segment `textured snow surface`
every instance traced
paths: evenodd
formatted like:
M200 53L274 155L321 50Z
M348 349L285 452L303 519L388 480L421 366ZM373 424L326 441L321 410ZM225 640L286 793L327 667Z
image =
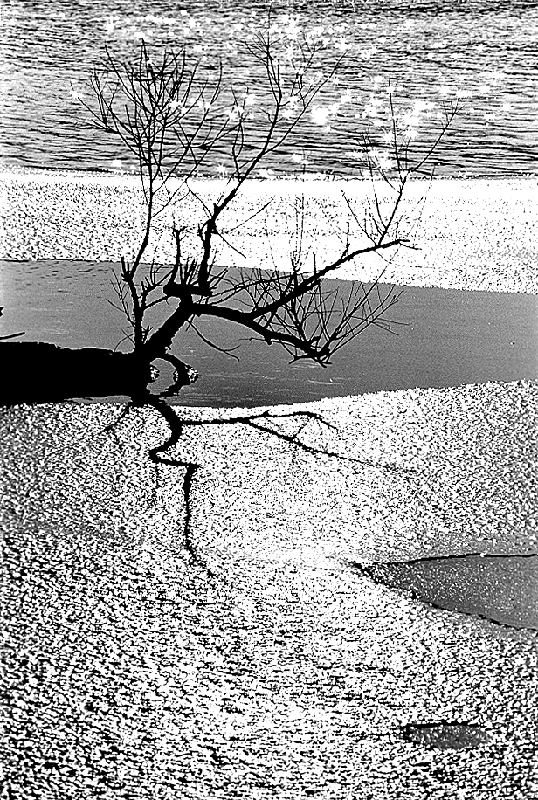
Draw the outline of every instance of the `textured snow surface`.
M153 465L146 452L167 437L167 426L154 410L132 411L110 433L103 429L119 416L120 407L70 404L2 409L0 420L3 445L7 660L4 676L11 697L9 734L5 741L5 779L13 797L52 800L82 798L322 798L524 800L536 795L535 738L538 646L536 635L460 614L432 609L359 574L349 563L464 552L535 552L538 385L521 382L382 393L269 410L271 414L296 414L280 420L259 417L254 424L278 431L278 437L245 423L188 425L168 464ZM450 736L409 736L417 724L470 723L469 746L450 747ZM198 560L185 548L184 474L180 461L197 464L190 491L190 539ZM255 411L174 408L188 422L221 420ZM319 413L332 427L296 413L304 410ZM285 437L296 437L307 447L293 446Z
M538 292L537 251L538 233L537 180L440 179L409 183L397 235L410 237L419 250L384 251L389 261L370 255L358 258L333 276L371 281L381 275L384 282L410 285L512 292ZM4 231L0 238L0 257L16 259L71 259L119 262L121 256L131 257L140 243L144 211L143 198L138 179L133 176L5 170L0 175L0 198ZM312 269L314 254L318 268L337 259L342 252L348 227L356 233L375 197L368 181L252 181L247 183L221 219L219 229L233 246L216 239L218 265L290 269L290 254L296 247L296 207L304 197L304 228L301 252L305 269ZM173 220L189 232L183 253L200 253L196 226L204 219L200 199L211 206L225 188L224 181L193 181L192 186L200 201L191 194L158 217L146 258L166 263L174 262L172 228ZM375 189L385 211L391 205L391 197L379 182ZM370 245L368 240L352 235L350 247ZM268 202L265 212L257 213Z

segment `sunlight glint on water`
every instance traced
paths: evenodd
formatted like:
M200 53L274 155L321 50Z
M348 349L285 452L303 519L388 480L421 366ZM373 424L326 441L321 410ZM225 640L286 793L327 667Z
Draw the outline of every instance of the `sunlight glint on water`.
M375 117L368 113L372 99L386 97L387 80L397 84L402 98L440 103L458 101L461 107L457 122L437 153L437 174L461 176L537 174L535 141L538 124L538 8L534 2L498 2L490 0L458 2L414 3L411 12L405 0L332 0L273 3L275 20L290 42L301 29L324 47L323 56L328 61L344 51L349 58L339 86L331 86L321 105L338 102L338 112L328 121L323 109L313 116L303 141L308 171L357 175L361 169L354 152L354 136L365 121L375 126ZM193 54L211 65L220 56L237 92L255 83L255 74L244 58L242 44L264 23L267 3L242 0L233 4L216 0L196 0L188 3L121 0L99 4L58 0L31 3L14 0L3 10L2 55L5 67L0 88L1 105L0 130L2 163L35 168L112 169L124 155L106 138L100 138L82 122L84 115L75 98L106 45L128 53L142 35L149 43L185 43ZM265 165L285 175L303 168L290 145ZM435 116L422 122L421 136L436 126ZM219 153L207 165L207 175L217 174ZM340 102L349 89L352 100Z

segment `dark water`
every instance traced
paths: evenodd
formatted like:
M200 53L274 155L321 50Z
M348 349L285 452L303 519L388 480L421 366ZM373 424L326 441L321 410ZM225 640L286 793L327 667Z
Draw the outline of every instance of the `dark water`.
M462 110L437 155L437 175L496 176L536 174L538 117L538 4L533 0L345 0L297 2L282 0L273 4L275 22L284 38L292 41L298 29L307 33L312 44L323 48L320 57L322 68L346 51L340 84L329 83L319 105L338 103L327 132L310 120L298 138L275 154L266 166L288 174L299 168L292 156L307 156L307 171L356 175L362 166L356 151L356 137L368 124L378 139L380 135L370 101L380 99L386 104L388 79L400 86L395 95L407 109L417 100L434 102L435 107L421 116L414 145L419 149L431 140L440 123L435 117L444 103L458 100ZM207 67L222 57L226 83L240 95L247 86L255 90L260 74L245 53L244 43L265 23L267 3L254 0L194 0L190 2L127 0L105 0L101 3L84 0L2 0L0 125L2 163L37 168L111 169L118 158L125 169L131 165L115 142L97 134L84 122L85 114L71 93L83 91L88 76L108 44L114 53L132 53L140 35L152 45L185 44ZM217 151L206 161L206 175L214 174L223 155ZM339 102L349 88L352 100Z
M236 407L299 402L385 390L452 386L490 381L508 381L538 377L538 297L534 295L408 287L387 318L395 321L392 334L372 326L336 355L327 370L305 361L290 365L288 355L276 344L246 342L247 332L235 325L217 320L201 320L198 325L203 335L225 349L239 344L239 361L204 344L193 331L181 331L171 351L200 372L198 382L182 390L178 399L181 404ZM106 301L115 299L110 285L111 265L64 261L0 262L4 283L3 291L4 317L0 318L0 335L24 331L23 341L45 341L66 347L115 347L122 338L123 317ZM163 379L154 389L164 389L171 375L165 364L158 363ZM337 281L345 291L346 281ZM124 343L120 349L131 349Z

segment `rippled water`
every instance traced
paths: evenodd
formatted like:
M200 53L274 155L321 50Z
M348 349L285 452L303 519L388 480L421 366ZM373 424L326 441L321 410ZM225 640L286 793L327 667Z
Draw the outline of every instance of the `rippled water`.
M538 129L538 7L535 0L508 2L497 0L440 0L409 3L405 0L344 0L297 2L273 2L274 16L292 39L296 30L315 31L326 63L346 51L340 86L330 84L322 102L332 103L350 88L352 100L341 102L328 132L312 121L300 140L308 159L307 170L354 175L361 168L354 151L354 136L364 121L361 113L371 98L386 97L387 80L399 84L402 101L429 100L437 104L458 100L461 107L458 118L437 154L437 175L501 176L537 173L536 136ZM86 78L108 44L114 52L132 52L140 35L152 43L183 43L208 65L222 57L228 82L239 92L256 83L256 72L246 58L243 43L265 23L267 3L253 0L193 0L187 3L134 0L106 0L102 4L84 0L4 0L2 13L2 60L0 131L2 162L35 168L111 169L123 155L114 142L99 136L84 122L84 114L71 92L82 91ZM267 166L288 174L296 167L292 145L279 152ZM424 119L418 139L430 137L439 121ZM207 161L207 174L215 174L221 153ZM375 126L373 116L365 120Z

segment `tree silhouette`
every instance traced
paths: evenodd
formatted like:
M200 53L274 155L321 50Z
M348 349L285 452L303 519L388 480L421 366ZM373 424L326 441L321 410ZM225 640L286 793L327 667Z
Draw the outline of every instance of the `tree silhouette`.
M256 338L282 346L294 360L307 359L326 367L334 354L371 325L386 325L386 312L395 305L400 293L393 287L382 288L378 280L368 286L356 281L349 292L326 288L325 279L362 255L383 253L414 245L401 229L404 192L410 177L419 173L449 125L454 112L447 113L436 140L415 164L409 160L409 141L402 137L390 95L392 168L390 174L377 159L368 134L356 135L372 180L372 202L360 214L346 197L354 230L348 227L342 238L342 249L333 257L320 263L315 254L307 267L303 244L304 206L298 205L295 238L290 249L290 268L286 272L256 268L233 270L218 263L216 244L219 239L233 247L220 223L249 178L255 177L268 158L294 137L317 99L340 68L340 60L320 70L319 55L305 40L296 41L293 59L281 59L282 44L269 19L266 29L245 46L262 78L256 85L256 96L248 90L241 95L224 83L222 65L191 63L184 49L176 51L168 47L156 55L141 41L134 61L115 56L107 49L102 67L94 72L91 81L94 104L82 101L94 126L118 139L136 163L143 190L145 213L143 236L132 260L121 257L121 268L114 281L119 306L129 322L134 356L146 365L158 358L170 361L177 371L170 395L194 379L196 372L169 352L177 333L188 325L203 337L195 325L200 318L216 318L239 324ZM175 255L173 264L146 263L152 230L162 213L178 207L188 198L198 201L201 216L196 225L196 250L188 254L186 227L173 222L172 232ZM228 179L224 189L211 205L194 190L191 179L206 166L209 156L223 154L228 160ZM165 317L153 328L148 320L158 305ZM381 200L380 186L389 191L390 203ZM266 209L264 204L249 219Z
M339 60L320 69L320 54L304 39L296 38L291 59L283 56L285 42L276 34L269 15L266 28L245 45L256 73L256 93L248 90L241 94L225 83L223 66L190 61L185 50L168 48L155 53L141 40L134 61L106 52L102 66L93 72L91 84L94 103L81 100L95 128L119 140L129 157L135 160L142 187L145 213L141 240L131 261L123 257L115 282L118 306L129 322L133 356L144 369L158 357L172 363L176 371L174 385L158 397L146 390L137 393L108 430L113 431L130 409L149 404L165 419L171 432L166 440L148 451L153 462L184 468L183 490L185 503L184 543L193 561L205 565L194 544L190 518L190 491L199 465L182 459L173 449L180 441L185 425L245 425L286 440L293 447L339 459L343 456L307 445L299 436L308 423L329 424L321 415L303 410L274 416L268 412L234 415L228 419L198 422L182 418L164 401L197 377L194 370L169 352L176 335L188 325L212 347L225 349L205 338L195 325L199 319L212 317L236 323L257 339L283 347L293 360L308 359L325 368L334 354L371 325L387 326L386 313L398 300L399 292L393 287L381 287L384 255L401 247L413 247L402 208L406 187L411 177L424 174L424 167L451 122L457 109L446 110L437 137L414 162L411 158L411 139L395 108L392 94L387 98L389 160L380 154L368 130L358 132L354 146L360 153L371 190L370 200L360 211L344 193L349 215L347 227L340 234L341 247L334 257L324 260L305 248L305 197L296 202L295 231L289 246L290 269L232 269L218 262L218 241L235 250L229 235L267 209L267 202L226 231L223 219L249 179L255 178L273 157L298 137L308 114L325 117L326 107L316 106L342 64ZM381 255L380 277L367 286L356 280L348 292L327 287L325 279L363 255ZM224 188L211 204L201 197L191 182L207 165L211 157L219 159L228 178ZM151 235L163 214L172 214L173 263L161 265L149 256ZM194 247L187 226L176 223L176 209L194 200L201 214L195 224ZM300 427L291 435L283 432L276 421L283 416L297 418ZM396 466L359 462L382 470L399 471ZM161 320L152 327L153 309L160 307Z

